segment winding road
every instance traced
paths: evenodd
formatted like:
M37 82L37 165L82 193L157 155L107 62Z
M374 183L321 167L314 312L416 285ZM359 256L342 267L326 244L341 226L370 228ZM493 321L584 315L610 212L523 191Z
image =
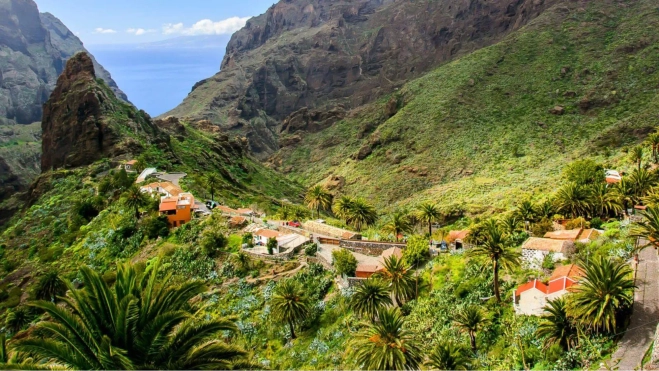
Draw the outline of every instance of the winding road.
M659 322L659 258L654 248L649 247L639 252L639 262L636 275L636 288L634 296L633 314L628 328L620 342L617 350L612 357L614 369L623 370L631 370L640 369L643 358L654 339L655 331Z

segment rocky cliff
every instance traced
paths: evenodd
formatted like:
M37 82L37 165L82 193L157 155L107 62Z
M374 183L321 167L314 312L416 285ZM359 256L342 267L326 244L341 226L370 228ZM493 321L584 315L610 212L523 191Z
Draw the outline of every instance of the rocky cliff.
M0 0L0 121L7 123L29 124L41 120L42 106L54 88L57 78L62 71L67 59L77 52L85 50L81 42L56 18L49 14L40 14L34 0ZM109 73L96 63L98 73L116 92L118 97L125 100L126 96L116 86Z
M251 19L244 28L232 35L220 73L196 84L184 103L166 115L210 120L214 123L248 136L252 150L263 157L280 148L279 135L283 124L286 131L311 128L315 131L321 130L342 119L349 110L375 100L399 87L405 82L456 57L495 43L536 17L559 0L443 0L426 2L383 0L333 1L307 0L284 0L271 7L265 14Z
M132 107L118 100L103 81L96 77L93 61L86 53L80 52L69 59L48 101L44 104L42 124L42 147L41 168L44 172L52 169L78 167L90 164L102 158L116 158L122 156L132 157L140 153L146 145L154 145L167 149L169 137L156 127L143 111L138 112Z

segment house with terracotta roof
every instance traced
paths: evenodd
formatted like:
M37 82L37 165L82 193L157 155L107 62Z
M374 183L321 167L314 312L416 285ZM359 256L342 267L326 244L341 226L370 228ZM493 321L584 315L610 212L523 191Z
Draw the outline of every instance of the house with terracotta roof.
M556 268L546 284L537 279L535 279L519 286L514 292L513 299L514 308L517 314L541 316L543 314L545 306L549 300L554 300L570 292L570 288L578 284L578 281L583 277L584 273L582 269L574 264L570 264Z
M359 278L369 278L374 274L380 271L384 271L384 264L385 260L393 256L401 260L403 256L403 250L398 247L393 247L386 250L384 250L380 256L379 263L377 264L369 264L367 263L358 265L356 271L355 276Z
M277 238L283 236L283 234L277 231L266 229L259 229L253 233L253 239L254 245L258 245L265 246L270 238Z
M131 160L124 163L124 169L128 172L135 172L135 165L139 164L137 160Z
M598 231L594 229L582 229L564 230L560 230L548 232L543 237L556 240L564 240L574 242L588 243L588 242L596 240L600 235Z
M168 198L177 198L181 194L185 192L179 187L170 182L166 181L161 182L156 182L145 185L140 187L141 191L152 195L156 194L160 194L162 200Z
M621 182L622 178L619 172L615 170L607 170L605 174L605 180L607 184L612 185Z
M236 216L229 219L228 224L230 228L240 228L244 227L247 223L248 222L246 218L242 216Z
M239 215L249 217L250 217L256 214L255 213L252 209L246 208L239 208L235 210Z
M546 256L551 255L554 262L565 259L574 252L574 242L569 240L563 240L547 238L532 237L527 239L522 246L522 260L526 266L535 269L539 268Z
M446 238L446 242L449 244L449 248L456 250L459 250L464 248L466 244L465 240L468 236L470 232L469 230L457 230L453 231L450 231Z
M221 205L220 205L215 208L219 210L220 210L221 214L225 216L239 216L241 215L238 211L227 206Z
M179 227L191 221L193 212L195 208L195 203L194 196L190 193L181 193L174 197L166 197L162 199L159 208L160 215L164 215L167 216L169 227Z

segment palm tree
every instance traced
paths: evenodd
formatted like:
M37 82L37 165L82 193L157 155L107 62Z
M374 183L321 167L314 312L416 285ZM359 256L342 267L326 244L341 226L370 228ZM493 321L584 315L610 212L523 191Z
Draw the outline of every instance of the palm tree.
M231 256L232 261L237 265L240 270L245 271L249 271L251 268L251 259L249 255L242 251L235 253Z
M353 206L355 199L349 196L344 195L334 202L333 211L335 215L346 222L346 224L351 224L352 220L351 219L352 214Z
M501 267L508 268L519 265L520 261L519 254L510 245L510 240L508 235L501 231L494 219L491 219L485 222L481 240L471 251L471 255L477 257L485 257L491 260L493 267L494 276L493 281L494 293L498 302L501 301L499 285L499 271Z
M302 207L296 207L292 210L291 215L294 219L298 221L302 221L306 219L308 215L308 210Z
M382 228L384 233L394 234L396 242L399 242L399 235L403 233L410 232L412 228L409 220L408 215L402 212L398 211L391 215L387 223Z
M591 186L590 195L591 193L591 205L593 209L593 214L603 217L612 214L617 215L622 211L623 207L619 198L614 192L603 183L596 183Z
M643 204L643 205L650 206L659 206L659 188L655 187L653 187L642 200Z
M638 168L638 170L640 170L642 166L642 162L644 153L644 149L641 145L634 147L630 152L630 158L633 162L637 164Z
M633 205L635 197L634 195L635 191L633 183L624 176L615 186L614 191L615 196L623 206L624 211L625 215L627 212Z
M350 212L350 218L353 226L357 231L361 231L365 227L373 225L377 220L377 213L375 207L362 198L359 198L354 200L352 204L352 208Z
M452 342L446 341L442 341L433 349L429 356L429 360L425 364L432 369L443 370L467 370L470 366L470 358L463 347L459 346Z
M533 204L530 200L526 200L519 204L513 213L521 220L525 222L529 222L530 223L534 221L536 216L536 212L535 208Z
M320 218L320 210L327 210L331 207L332 203L333 196L326 189L326 188L320 185L316 185L308 190L305 199L306 204L312 211L315 210ZM313 217L313 211L312 213L312 219Z
M585 275L575 288L568 303L568 314L576 319L581 324L598 332L604 331L609 332L616 330L617 323L616 318L620 310L633 304L635 287L631 269L624 261L617 262L600 257L585 267Z
M245 362L245 352L218 339L224 331L235 331L236 327L229 321L219 318L204 318L201 307L194 299L208 290L202 282L192 281L179 285L171 284L171 275L159 278L159 260L145 272L133 265L118 265L116 284L112 288L105 282L100 274L85 266L79 268L84 287L76 290L68 281L69 296L60 298L64 306L41 300L31 305L47 313L47 319L38 323L31 335L15 342L15 350L29 354L39 363L51 363L74 369L198 369L207 368L226 369Z
M554 344L558 344L563 350L568 350L576 345L578 338L577 329L572 319L567 315L567 301L562 297L555 300L549 300L547 305L544 309L545 313L541 318L537 331L537 337L544 338L545 346L547 349Z
M470 339L470 343L473 353L477 353L476 333L486 326L490 321L477 306L472 305L457 313L455 320L455 322L462 332L467 333Z
M555 213L555 211L554 206L552 202L548 200L546 200L538 205L535 209L536 213L537 216L541 218L551 218Z
M381 278L384 282L388 284L391 289L395 305L399 306L405 301L413 297L415 290L415 278L411 266L405 263L404 260L393 255L383 260L384 270L377 273L377 277Z
M302 322L307 318L310 312L310 301L301 285L296 281L292 279L287 279L279 283L276 287L273 295L271 299L271 305L273 314L277 320L288 324L291 334L291 339L296 339L296 335L294 329L295 324Z
M634 224L632 228L632 237L638 237L648 242L646 244L638 246L639 250L651 245L659 249L659 206L651 205L646 210L639 212L642 219L640 222Z
M580 216L585 216L590 208L591 202L589 190L584 186L574 183L569 183L559 189L555 197L555 200L558 212L565 213L573 218Z
M125 203L128 207L133 209L135 213L136 218L139 219L140 217L139 208L148 205L149 201L148 197L143 193L137 185L132 185L126 192L125 199Z
M419 219L424 222L428 224L428 234L429 238L432 238L432 223L438 221L442 216L437 205L429 202L427 202L418 206L417 211Z
M365 329L358 333L351 345L357 362L368 370L403 370L418 369L423 357L420 348L415 344L413 334L405 328L405 320L398 309L383 309L378 314L379 321L367 325Z
M659 152L659 133L655 132L655 133L650 134L647 139L647 141L651 148L653 161L658 164L659 160L658 158Z
M216 188L219 186L220 179L218 175L212 172L207 174L203 181L204 185L208 188L211 195L211 200L214 201L214 196Z
M359 315L367 316L373 321L375 321L378 311L385 307L393 304L391 297L391 288L384 282L375 277L371 277L363 281L361 285L357 287L351 298L351 307Z
M503 217L498 222L503 232L509 236L513 235L519 231L522 224L518 218L514 213Z
M65 283L59 277L56 271L49 271L42 275L39 279L36 284L34 293L37 300L54 300L57 296L62 295L66 293L67 287Z
M8 311L5 321L5 327L13 333L17 333L30 323L33 317L28 307L24 306L19 306Z
M634 192L634 202L639 202L641 198L645 197L649 193L656 183L656 176L645 169L640 169L635 171L630 175L629 179L632 185Z
M280 219L286 221L290 219L291 215L292 214L290 205L284 204L283 204L278 211L276 216Z

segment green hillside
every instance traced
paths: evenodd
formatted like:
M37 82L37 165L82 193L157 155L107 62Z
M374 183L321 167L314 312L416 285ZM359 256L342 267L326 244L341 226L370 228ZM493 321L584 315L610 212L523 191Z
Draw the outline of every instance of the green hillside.
M281 168L307 184L316 183L331 175L345 177L344 193L367 196L381 206L433 199L448 207L478 213L507 207L522 195L554 190L562 168L571 161L586 156L596 156L608 166L627 166L620 161L625 146L640 140L656 125L659 111L659 38L656 31L659 24L659 10L653 1L597 1L584 3L571 2L555 6L521 30L512 34L499 44L483 49L441 67L421 78L411 82L391 97L353 113L349 118L318 134L305 134L297 147L282 149L273 161L282 160ZM394 117L387 118L385 108L390 99L402 107ZM563 106L563 115L549 113L556 106ZM362 160L356 159L361 150L362 155L373 152Z

